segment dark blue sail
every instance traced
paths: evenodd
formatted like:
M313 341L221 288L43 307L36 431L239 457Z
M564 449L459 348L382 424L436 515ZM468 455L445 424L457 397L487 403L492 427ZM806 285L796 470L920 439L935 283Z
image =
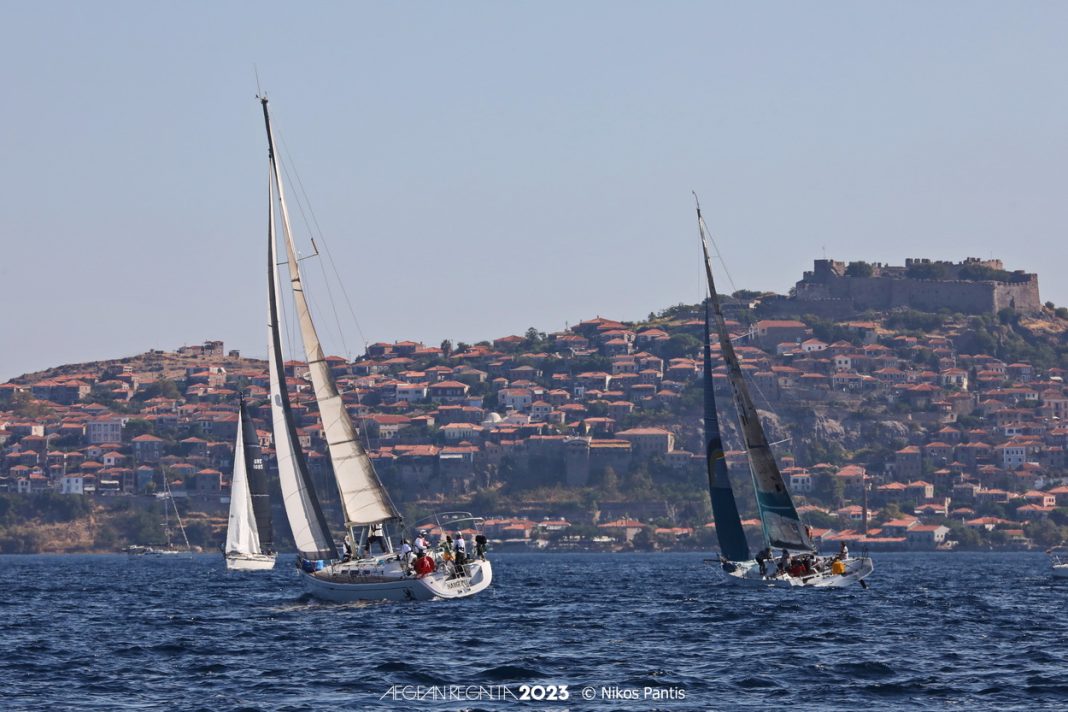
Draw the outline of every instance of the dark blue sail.
M722 554L731 561L744 561L750 559L749 550L729 477L718 420L712 377L710 331L710 314L709 301L705 303L704 351L704 429L706 445L706 462L712 507L718 541Z

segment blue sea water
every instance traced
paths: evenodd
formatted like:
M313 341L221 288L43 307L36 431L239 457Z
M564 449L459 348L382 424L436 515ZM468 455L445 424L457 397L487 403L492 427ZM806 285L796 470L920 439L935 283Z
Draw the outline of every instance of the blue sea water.
M752 590L727 587L698 554L497 554L493 589L472 599L429 603L323 604L305 598L287 559L269 573L228 573L218 555L181 560L118 556L0 556L0 708L7 710L349 710L402 709L586 710L941 709L1068 709L1067 585L1052 582L1046 558L1038 554L880 554L869 590ZM517 700L523 685L568 685L567 701ZM464 685L461 699L431 699L447 685ZM676 699L650 699L645 687Z

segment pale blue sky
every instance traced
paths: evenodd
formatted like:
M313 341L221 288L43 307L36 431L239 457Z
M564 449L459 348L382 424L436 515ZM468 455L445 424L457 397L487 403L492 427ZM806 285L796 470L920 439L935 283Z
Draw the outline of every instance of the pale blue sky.
M1068 3L896 2L892 3L530 2L526 3L4 2L1 36L0 298L5 316L0 378L63 363L113 357L218 338L250 355L263 356L265 148L253 64L326 234L368 340L470 341L521 332L532 325L547 332L598 314L629 320L702 294L691 190L698 190L737 286L785 292L820 255L901 263L907 257L1001 256L1009 267L1039 272L1043 298L1068 304L1065 179L1068 166ZM359 335L348 333L350 351L362 351Z

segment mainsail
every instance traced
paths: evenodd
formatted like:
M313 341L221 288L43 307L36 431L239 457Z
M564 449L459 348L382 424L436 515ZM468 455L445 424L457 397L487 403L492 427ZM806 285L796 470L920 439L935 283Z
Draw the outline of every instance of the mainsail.
M258 436L245 403L242 398L239 406L240 414L238 443L244 459L244 472L247 478L247 488L251 503L254 524L258 533L258 541L259 547L256 553L264 553L273 551L273 528L270 499L264 462ZM236 451L235 453L235 476L236 474Z
M797 512L778 467L749 392L726 327L713 278L707 229L698 204L697 213L711 302L717 328L721 350L737 408L756 492L756 498L766 546L798 550L814 550L813 545Z
M277 257L275 241L275 225L273 207L273 191L269 183L268 264L269 306L268 332L269 344L269 370L272 418L276 457L283 502L297 549L305 559L333 559L337 553L310 478L305 458L298 441L285 381L279 323L280 290L277 280ZM266 100L264 100L264 111L266 117Z
M721 553L730 561L744 561L750 558L748 546L730 480L719 426L712 380L710 329L710 299L705 304L704 352L704 429L706 445L706 463L714 521Z
M248 463L245 448L243 447L246 414L243 401L241 407L241 416L238 423L237 437L234 455L234 467L231 485L230 503L225 550L225 554L261 554L258 529L249 488Z
M400 519L400 515L378 477L370 460L360 442L344 403L337 389L315 328L304 292L299 266L299 261L292 235L281 175L275 153L266 99L262 99L270 147L271 165L278 192L291 286L304 348L332 465L340 496L346 527L379 523L384 521Z

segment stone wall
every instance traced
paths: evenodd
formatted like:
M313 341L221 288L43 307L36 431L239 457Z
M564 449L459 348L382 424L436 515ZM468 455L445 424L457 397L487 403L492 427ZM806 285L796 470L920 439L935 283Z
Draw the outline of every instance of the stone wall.
M807 272L795 288L796 311L835 313L843 302L855 310L874 309L882 310L903 307L926 311L950 310L967 314L992 314L1008 307L1023 313L1038 312L1041 308L1037 275L1026 275L1026 281L1014 282L960 280L947 279L933 280L908 278L901 275L902 268L889 268L879 264L876 275L869 277L844 277L844 263L827 260L815 260L813 272ZM989 261L989 265L1001 264L997 261Z

